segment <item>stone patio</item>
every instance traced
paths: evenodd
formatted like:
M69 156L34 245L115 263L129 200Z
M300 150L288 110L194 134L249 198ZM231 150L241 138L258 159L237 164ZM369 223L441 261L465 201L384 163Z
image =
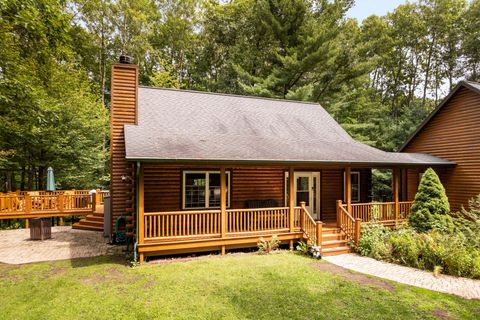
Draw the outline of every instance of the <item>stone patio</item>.
M480 299L480 280L475 280L466 278L462 278L445 275L434 276L433 273L409 267L402 266L395 264L379 261L374 259L353 254L344 254L342 255L325 257L324 259L331 263L347 269L377 277L395 281L401 283L440 292L457 295L469 299Z
M101 232L89 231L73 229L69 226L52 227L52 239L41 241L34 241L30 240L30 233L29 229L6 230L0 230L0 263L13 264L21 264L34 262L59 260L115 254L119 254L124 247L108 245Z

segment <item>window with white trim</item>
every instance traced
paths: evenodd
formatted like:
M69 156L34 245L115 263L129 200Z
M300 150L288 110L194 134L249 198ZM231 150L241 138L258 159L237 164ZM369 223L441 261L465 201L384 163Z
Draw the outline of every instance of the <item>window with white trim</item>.
M220 208L220 171L183 171L183 209ZM227 208L230 206L230 172L226 171Z

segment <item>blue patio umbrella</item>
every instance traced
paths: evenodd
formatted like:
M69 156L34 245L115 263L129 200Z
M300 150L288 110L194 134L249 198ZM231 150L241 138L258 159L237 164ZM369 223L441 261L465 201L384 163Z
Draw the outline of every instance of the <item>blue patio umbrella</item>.
M48 167L47 172L47 181L46 190L49 191L55 191L55 184L53 168L52 167Z

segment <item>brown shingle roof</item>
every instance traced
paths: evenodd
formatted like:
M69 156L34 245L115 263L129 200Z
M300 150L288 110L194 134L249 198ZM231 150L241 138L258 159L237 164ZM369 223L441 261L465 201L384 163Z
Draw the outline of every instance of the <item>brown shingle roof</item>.
M397 164L419 164L423 165L452 164L451 162L425 154L405 154L385 152L355 141L345 131L319 104L284 100L167 89L139 87L138 125L125 125L126 156L127 160L144 161L212 161L306 163Z

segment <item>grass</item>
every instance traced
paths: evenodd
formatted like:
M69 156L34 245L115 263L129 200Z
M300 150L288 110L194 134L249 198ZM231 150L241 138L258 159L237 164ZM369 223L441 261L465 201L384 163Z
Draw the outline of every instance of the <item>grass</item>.
M480 302L389 282L384 286L375 285L380 281L376 279L370 284L362 283L328 270L326 263L287 253L264 256L250 254L209 257L195 260L145 265L132 269L116 257L106 257L31 264L18 266L0 265L0 312L2 319L162 319L168 318L183 319L361 319L381 319L476 318L480 318Z

